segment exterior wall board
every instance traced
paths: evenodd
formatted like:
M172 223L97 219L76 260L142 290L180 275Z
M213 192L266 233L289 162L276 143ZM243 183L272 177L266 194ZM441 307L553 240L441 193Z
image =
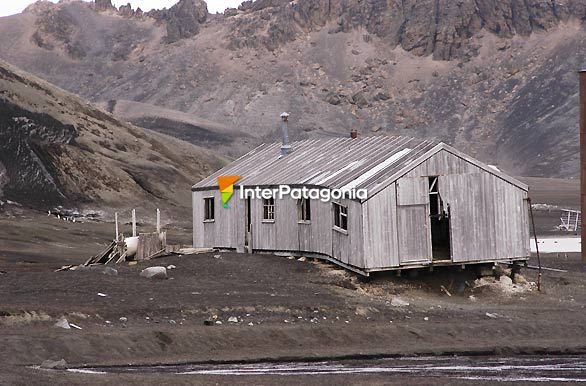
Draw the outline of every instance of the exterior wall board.
M369 200L363 203L364 254L364 264L365 268L399 267L399 261L397 235L397 221L396 190L394 182Z

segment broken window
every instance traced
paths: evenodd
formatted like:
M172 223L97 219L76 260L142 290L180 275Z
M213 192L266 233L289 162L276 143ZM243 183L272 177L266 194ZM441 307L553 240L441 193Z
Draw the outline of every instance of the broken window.
M334 223L335 227L339 228L346 231L348 230L348 207L335 202L333 203L334 213Z
M273 197L272 197L268 199L263 199L263 220L270 221L274 221L275 217L275 202Z
M302 198L298 200L298 220L307 222L311 220L311 209L310 200L306 198Z
M214 203L214 197L208 197L204 198L204 221L212 221L215 219L215 215L214 210L215 210Z
M441 196L439 192L439 184L437 175L429 178L429 193L430 215L432 217L443 217L444 213L443 202Z

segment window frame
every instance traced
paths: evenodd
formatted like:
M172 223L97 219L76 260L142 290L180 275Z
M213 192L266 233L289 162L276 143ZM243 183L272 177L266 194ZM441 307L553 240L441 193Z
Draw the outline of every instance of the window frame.
M204 202L204 216L203 221L204 223L208 223L215 222L215 197L213 196L208 196L210 197L205 197L203 198ZM211 205L208 204L211 202Z
M262 222L265 223L274 223L275 221L275 201L274 197L269 197L271 198L263 198L262 205Z
M304 224L308 224L311 223L311 200L308 198L301 198L297 200L298 223Z
M333 219L334 223L333 225L333 229L339 232L348 235L348 206L344 205L339 202L332 202L333 208Z

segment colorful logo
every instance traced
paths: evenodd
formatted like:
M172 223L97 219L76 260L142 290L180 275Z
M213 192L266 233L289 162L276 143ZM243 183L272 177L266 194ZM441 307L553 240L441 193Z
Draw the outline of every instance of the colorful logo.
M221 194L222 206L225 208L229 208L228 203L233 194L234 189L232 185L242 177L238 176L220 176L216 179L218 179L218 183Z

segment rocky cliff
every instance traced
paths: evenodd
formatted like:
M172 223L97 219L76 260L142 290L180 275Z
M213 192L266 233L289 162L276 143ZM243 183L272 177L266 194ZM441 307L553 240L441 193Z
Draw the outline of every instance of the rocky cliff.
M113 107L111 111L125 119L168 134L173 133L192 142L236 157L259 142L279 139L278 116L283 110L291 113L291 137L346 135L353 127L368 135L396 134L429 137L449 143L513 174L545 176L577 176L577 82L575 73L586 57L585 31L582 24L586 13L586 0L550 1L526 0L402 0L265 0L249 1L220 15L211 15L201 0L182 0L169 9L138 15L111 9L107 3L39 3L20 15L0 19L0 57L83 97Z
M535 32L547 31L571 19L583 19L586 14L585 3L579 0L564 2L533 0L522 1L512 0L409 0L405 1L371 0L358 1L344 0L299 0L290 2L285 0L248 2L240 7L239 17L233 21L229 41L230 47L257 47L261 45L273 50L308 33L328 26L328 34L360 30L386 41L391 49L399 45L405 50L420 56L432 55L434 59L442 60L463 59L477 55L480 47L473 38L482 30L503 38L510 38L516 35L527 36Z

